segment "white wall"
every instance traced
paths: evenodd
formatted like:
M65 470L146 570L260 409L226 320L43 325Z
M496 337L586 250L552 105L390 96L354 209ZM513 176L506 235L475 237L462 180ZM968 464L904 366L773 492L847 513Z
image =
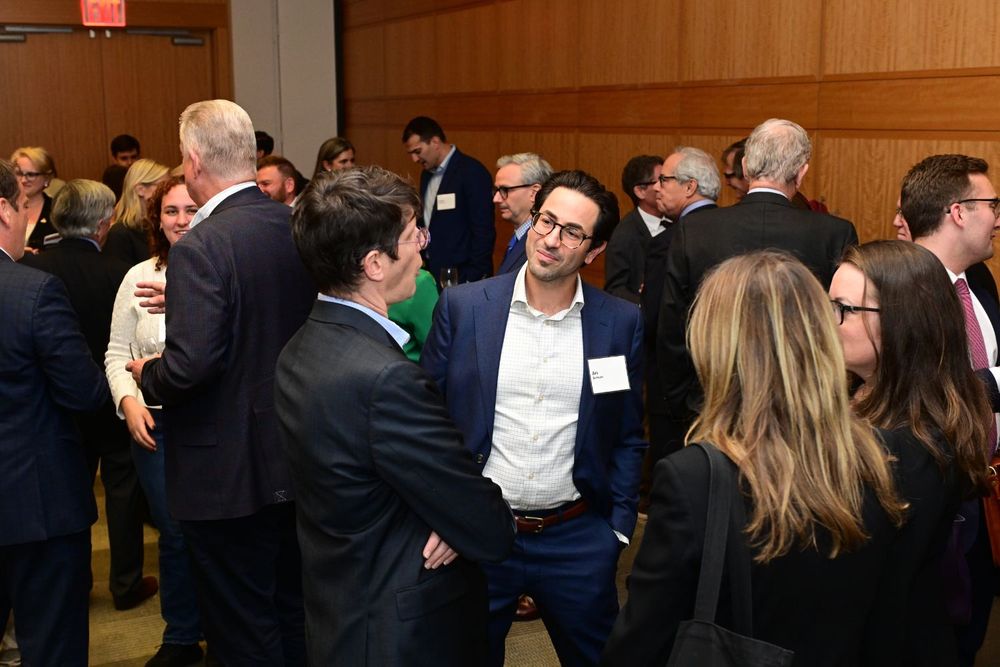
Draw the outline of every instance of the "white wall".
M230 0L233 55L235 101L246 109L253 120L254 127L268 132L276 139L275 153L285 155L307 178L311 176L318 147L325 139L336 135L336 59L334 36L334 0Z

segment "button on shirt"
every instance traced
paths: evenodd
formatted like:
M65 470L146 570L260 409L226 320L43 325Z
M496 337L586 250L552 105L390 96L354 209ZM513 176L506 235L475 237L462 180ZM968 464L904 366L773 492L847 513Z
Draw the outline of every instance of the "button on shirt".
M517 273L499 366L492 450L482 473L500 486L504 497L513 509L522 511L554 508L581 497L572 480L579 409L584 367L581 311L584 304L582 285L578 276L576 294L570 307L549 317L527 304L525 286L526 265Z
M438 167L430 171L431 175L424 196L424 221L429 231L430 228L431 218L434 209L439 188L445 171L449 162L456 150L456 146L452 145L452 148Z

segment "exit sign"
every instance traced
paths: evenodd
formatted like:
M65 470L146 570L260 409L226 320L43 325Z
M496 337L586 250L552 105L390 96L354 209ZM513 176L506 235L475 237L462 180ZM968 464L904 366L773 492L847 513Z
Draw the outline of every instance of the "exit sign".
M93 27L126 27L126 0L81 0L82 21L84 26Z

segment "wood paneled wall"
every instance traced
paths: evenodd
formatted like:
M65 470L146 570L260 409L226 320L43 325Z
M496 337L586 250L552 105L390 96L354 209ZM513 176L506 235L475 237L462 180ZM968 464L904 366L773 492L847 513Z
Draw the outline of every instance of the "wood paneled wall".
M1000 4L993 0L740 0L343 0L346 132L358 148L360 162L381 164L417 179L418 171L401 149L400 131L410 117L423 114L439 119L451 140L492 169L498 155L520 151L538 151L557 168L584 168L618 192L621 168L630 156L647 152L667 154L679 143L700 147L715 155L769 116L791 118L809 130L815 146L803 191L854 222L863 240L892 237L891 220L902 175L920 158L938 152L964 152L986 158L1000 175ZM498 223L498 255L512 231ZM585 273L589 281L602 282L602 265ZM725 191L721 204L733 204L733 196ZM630 205L619 191L623 212Z

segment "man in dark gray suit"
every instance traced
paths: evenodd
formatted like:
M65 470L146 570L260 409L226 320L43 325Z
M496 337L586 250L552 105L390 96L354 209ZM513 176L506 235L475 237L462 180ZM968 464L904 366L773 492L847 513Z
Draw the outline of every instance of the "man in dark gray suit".
M751 186L747 194L736 206L699 212L678 222L668 250L656 341L658 366L664 385L664 396L673 419L688 423L700 406L701 392L685 343L687 315L696 292L706 272L729 257L767 248L787 251L805 263L827 288L845 249L858 241L855 229L849 221L830 215L797 208L791 203L808 170L812 144L804 129L792 121L770 118L755 129L747 140L743 167ZM663 182L671 176L665 162L660 184L665 193L677 184Z
M199 209L186 236L170 250L170 278L166 287L166 347L162 357L128 363L148 403L164 405L166 486L169 512L179 521L191 555L204 632L213 653L226 665L296 665L305 663L300 557L296 535L292 483L278 437L273 402L273 370L280 350L306 319L315 291L292 242L288 207L269 198L255 185L255 134L247 112L230 101L214 100L194 103L181 114L180 135L186 186Z
M90 528L97 515L85 454L72 419L72 412L97 410L110 398L107 383L99 366L93 361L62 282L53 275L15 263L23 255L27 217L16 203L19 196L12 165L0 159L0 322L0 482L0 636L12 608L17 616L17 636L25 665L86 665L88 653L88 596L90 580Z
M276 377L276 409L297 492L298 527L302 549L308 653L311 665L479 665L485 661L488 605L485 578L475 560L500 561L508 554L514 537L513 518L496 485L482 476L448 415L442 398L430 376L401 352L409 335L387 318L388 306L412 297L428 233L417 225L420 203L414 188L379 166L321 175L304 193L293 216L293 233L298 250L321 291L307 322L289 342L279 358Z

